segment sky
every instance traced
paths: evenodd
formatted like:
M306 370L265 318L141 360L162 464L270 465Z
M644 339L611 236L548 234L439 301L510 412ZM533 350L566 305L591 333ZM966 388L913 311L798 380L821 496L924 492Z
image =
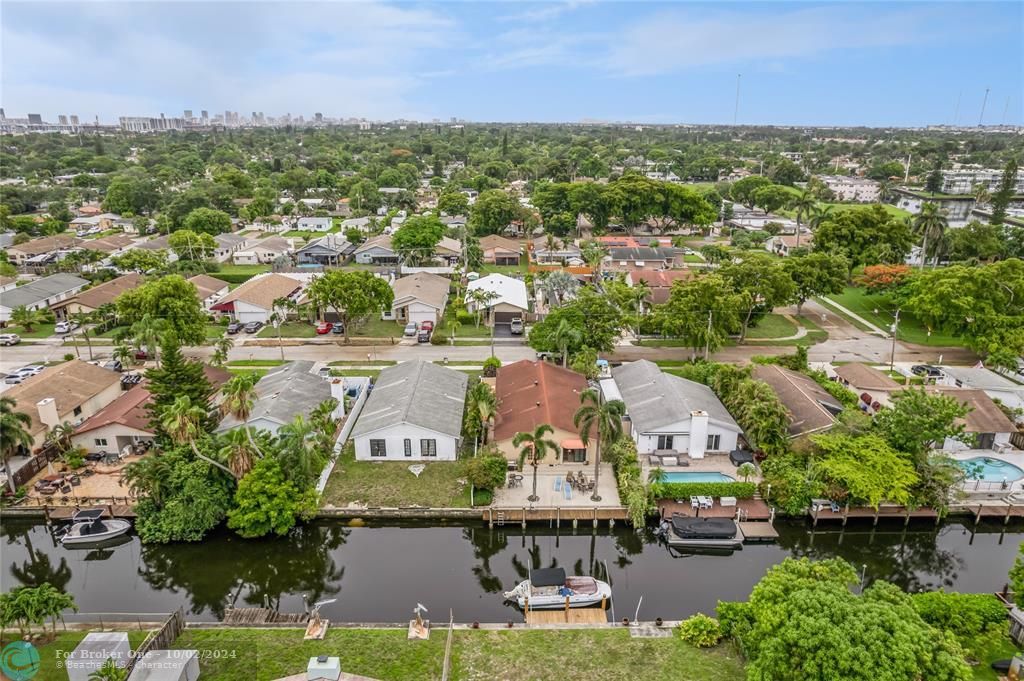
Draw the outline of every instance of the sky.
M301 115L375 119L566 122L589 120L662 123L753 124L905 126L978 123L987 87L984 124L1021 124L1024 89L1024 3L941 2L717 3L564 1L560 2L310 2L196 1L52 2L48 0L1 0L0 15L0 102L9 118L39 112L48 121L63 113L114 123L119 115L182 115L183 110Z

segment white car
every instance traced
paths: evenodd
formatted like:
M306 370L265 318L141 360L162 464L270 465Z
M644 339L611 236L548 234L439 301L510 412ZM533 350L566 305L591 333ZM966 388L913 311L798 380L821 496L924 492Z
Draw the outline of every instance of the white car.
M9 374L5 379L5 384L18 384L30 377L42 372L46 367L42 365L28 365L30 366L23 367Z
M9 333L4 334L0 334L0 345L8 346L13 345L20 343L20 338L17 334Z
M56 324L54 329L55 333L62 334L69 333L80 327L80 323L73 321L63 321Z

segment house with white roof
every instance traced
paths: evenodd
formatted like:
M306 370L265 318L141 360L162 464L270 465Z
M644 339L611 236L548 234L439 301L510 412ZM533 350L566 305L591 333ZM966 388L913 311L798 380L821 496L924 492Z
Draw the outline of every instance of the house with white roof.
M940 366L942 377L935 383L946 386L981 390L991 398L1012 409L1024 409L1024 385L1018 383L981 366L970 367Z
M485 325L489 326L509 324L513 318L524 318L529 308L528 292L525 283L521 280L502 274L492 274L470 282L467 287L465 297L467 310L474 313L482 309ZM475 299L477 290L486 298L479 301Z
M327 233L333 226L333 219L330 217L300 217L296 223L295 229L303 231L318 232Z

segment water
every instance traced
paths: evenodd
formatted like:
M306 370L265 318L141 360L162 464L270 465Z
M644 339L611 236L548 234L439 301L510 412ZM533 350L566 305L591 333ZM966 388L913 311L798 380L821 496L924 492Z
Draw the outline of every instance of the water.
M228 603L238 607L270 605L288 613L302 611L304 593L312 600L338 598L323 610L334 621L393 622L407 620L418 601L443 620L451 607L457 621L522 621L517 611L502 602L501 593L514 587L532 567L563 566L569 573L594 575L612 582L617 617L632 617L642 595L641 618L681 618L698 611L711 612L717 600L745 599L767 568L788 556L843 557L858 567L865 564L867 581L883 577L909 590L944 588L987 593L1002 588L1024 534L1024 526L981 525L976 532L955 522L936 528L927 523L905 530L901 523L872 531L866 526L811 531L803 522L778 522L779 544L749 545L729 556L678 554L657 543L650 532L638 534L627 527L563 529L504 527L491 530L479 525L345 527L339 524L319 523L298 528L283 539L245 541L224 530L202 543L143 547L135 537L123 545L103 550L69 550L55 544L43 524L5 521L0 529L0 590L47 581L73 594L82 612L76 619L96 619L87 613L165 613L183 605L191 620L219 619Z
M700 482L735 482L734 478L719 472L668 472L664 474L665 482L673 483Z
M974 457L974 458L958 461L958 465L966 471L970 479L992 482L1015 481L1024 477L1024 471L1015 465L1004 461L988 457Z

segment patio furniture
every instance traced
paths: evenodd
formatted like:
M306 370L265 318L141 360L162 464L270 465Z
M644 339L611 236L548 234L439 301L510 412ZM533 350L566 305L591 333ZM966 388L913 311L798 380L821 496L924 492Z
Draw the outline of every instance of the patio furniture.
M705 509L709 509L713 507L713 498L706 496L702 496L698 498L700 504L700 508Z
M554 483L554 492L561 492L563 479L560 476L555 478Z
M735 507L737 504L737 497L721 497L720 502L721 506L726 507Z
M700 498L696 496L690 496L690 502L691 508L696 509L700 509Z
M663 466L674 466L678 465L679 460L677 456L662 456L661 461Z

